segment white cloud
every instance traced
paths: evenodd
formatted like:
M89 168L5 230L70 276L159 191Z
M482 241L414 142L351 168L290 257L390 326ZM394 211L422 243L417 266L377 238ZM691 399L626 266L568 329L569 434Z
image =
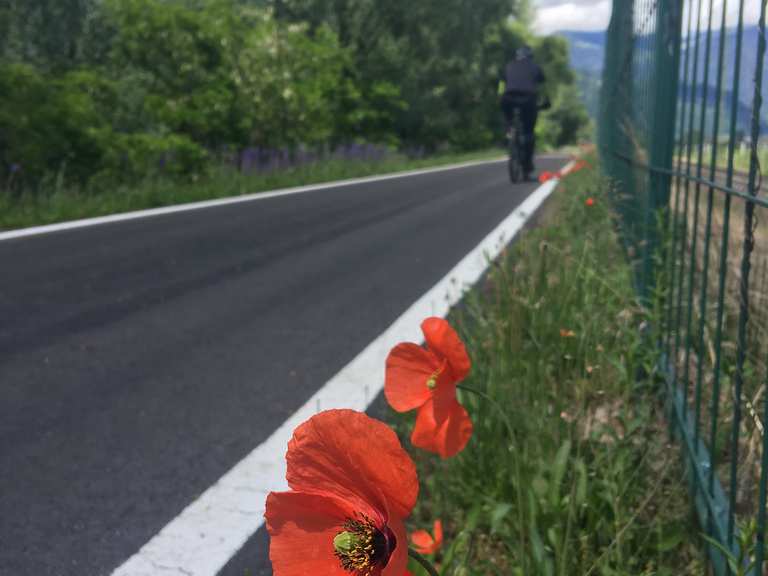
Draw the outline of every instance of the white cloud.
M612 10L612 0L534 0L534 5L537 11L535 26L537 33L546 34L562 30L601 30L608 27ZM709 12L709 2L705 0L694 0L685 4L686 10L684 22L687 22L687 11L692 4L694 8L693 18L694 30L699 7L703 8L701 13L702 29L706 28ZM758 20L760 9L760 0L746 0L744 7L744 20L746 25L756 24ZM726 17L726 26L731 27L736 25L738 17L739 2L729 2ZM714 0L713 21L713 28L719 28L723 9L723 0Z
M612 10L612 0L536 0L534 4L537 10L535 25L536 31L541 34L546 34L562 30L601 30L607 28Z
M745 25L753 25L757 23L759 19L760 9L760 1L747 0L744 5L744 21ZM727 9L726 16L726 26L730 27L734 27L738 24L739 2L730 2ZM721 22L723 10L723 0L715 0L712 15L712 25L713 29L719 29ZM708 22L709 12L709 6L707 2L701 2L701 29L705 30ZM698 3L694 3L694 9L692 23L693 30L696 30L696 21L698 17ZM688 11L691 5L686 5L686 11L684 14L684 24L687 28Z

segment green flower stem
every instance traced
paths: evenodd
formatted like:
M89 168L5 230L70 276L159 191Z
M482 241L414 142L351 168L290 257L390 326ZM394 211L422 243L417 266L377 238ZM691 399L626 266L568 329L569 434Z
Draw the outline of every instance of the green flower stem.
M459 384L456 388L474 394L493 405L502 417L509 433L512 441L516 443L517 435L507 413L497 401L483 391L461 384Z
M525 572L526 556L524 551L526 536L524 526L525 526L523 505L522 484L522 474L519 459L514 450L509 452L513 460L516 478L517 506L518 510L520 534L521 558L523 565L523 569ZM505 424L512 442L517 444L517 436L513 425L507 413L504 409L496 400L486 393L480 390L459 383L456 388L475 395L486 401L490 404L495 407Z
M427 560L420 554L414 550L409 548L408 551L409 556L417 561L422 567L426 569L430 576L439 576L439 574L429 561Z

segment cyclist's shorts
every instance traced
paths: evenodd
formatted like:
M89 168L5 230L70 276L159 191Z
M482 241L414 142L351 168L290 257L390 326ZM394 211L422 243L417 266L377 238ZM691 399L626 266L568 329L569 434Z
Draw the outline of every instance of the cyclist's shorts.
M524 106L536 101L537 97L535 93L507 91L503 96L503 100L510 106Z

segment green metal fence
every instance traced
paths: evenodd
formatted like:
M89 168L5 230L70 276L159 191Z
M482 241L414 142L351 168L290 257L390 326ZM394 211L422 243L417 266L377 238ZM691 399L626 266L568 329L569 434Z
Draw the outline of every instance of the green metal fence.
M636 286L644 302L658 310L660 369L666 383L671 429L680 442L701 531L716 544L703 544L712 569L717 574L734 574L721 550L742 561L737 569L753 575L765 575L766 502L768 483L767 389L768 385L768 230L758 222L768 220L768 200L761 190L760 158L768 156L762 146L762 93L766 46L766 0L615 0L608 33L599 125L599 145L603 169L611 181L622 236L635 269Z

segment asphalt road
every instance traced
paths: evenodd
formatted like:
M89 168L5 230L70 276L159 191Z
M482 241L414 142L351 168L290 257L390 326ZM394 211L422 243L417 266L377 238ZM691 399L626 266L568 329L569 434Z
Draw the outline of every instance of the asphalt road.
M503 164L493 164L154 217L0 242L0 576L97 576L109 574L258 444L453 266L538 185L509 186ZM260 531L222 573L228 575L269 574L264 533ZM540 170L558 169L565 161L539 160Z

